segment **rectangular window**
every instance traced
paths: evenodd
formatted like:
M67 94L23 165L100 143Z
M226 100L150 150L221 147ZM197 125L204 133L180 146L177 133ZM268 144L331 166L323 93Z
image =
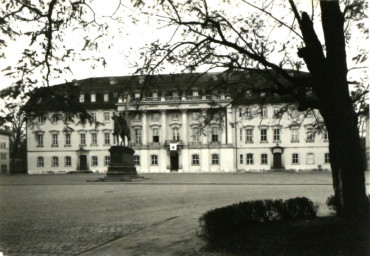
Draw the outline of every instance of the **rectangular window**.
M240 154L240 164L243 164L243 154Z
M98 157L96 156L92 156L91 161L91 166L98 166Z
M253 154L249 153L250 154L246 154L246 164L253 164L254 163L253 158Z
M193 154L192 157L192 165L199 165L200 161L199 160L199 155L197 154Z
M70 156L66 156L65 159L65 166L68 167L72 166L71 156L70 158Z
M6 160L7 158L7 154L5 153L1 153L1 158L2 160Z
M91 134L92 138L92 145L97 145L98 144L97 139L97 132L96 134L95 132Z
M52 167L58 167L59 165L59 161L58 157L52 157Z
M329 137L328 138L328 133L325 129L325 131L323 131L323 139L324 141L328 141Z
M313 128L307 128L307 133L306 133L307 135L306 142L314 142L315 138L315 134Z
M275 142L279 142L280 140L280 129L273 129L273 141Z
M180 133L179 128L175 127L172 129L172 137L173 141L180 141Z
M86 145L86 134L82 133L80 135L80 145Z
M261 142L267 142L267 129L264 128L260 130L261 134Z
M157 122L159 121L159 113L153 113L152 117L152 121Z
M295 128L291 130L291 142L299 142L299 130L296 128Z
M81 103L85 102L85 94L80 94L79 101Z
M44 167L44 158L42 157L37 157L37 167Z
M243 139L243 129L240 129L239 132L240 137L239 138L241 142Z
M109 145L110 143L110 133L104 133L104 143L105 145Z
M93 121L96 121L97 120L97 116L96 113L91 113L91 117Z
M45 118L41 115L40 114L37 118L38 123L41 124L43 123L44 119Z
M90 96L91 102L96 102L96 94L94 93L93 92Z
M151 165L158 165L158 156L156 155L151 155Z
M306 163L310 165L313 165L315 163L314 158L314 154L312 153L308 153L306 159Z
M55 113L52 117L52 123L55 124L58 122L58 117Z
M141 133L141 129L136 129L134 130L135 132L135 143L140 144L141 144L141 135L142 137Z
M104 112L103 116L104 114L104 121L110 121L110 112Z
M104 160L104 164L105 166L109 166L110 164L110 156L105 156Z
M267 118L268 117L268 113L267 106L263 106L262 109L262 118Z
M53 147L57 147L58 145L58 134L52 134L52 145Z
M37 140L37 146L39 147L43 147L43 134L37 134L37 138L36 136Z
M152 133L153 131L153 142L154 142L158 143L159 141L159 129L157 128L153 128Z
M67 133L65 135L65 144L66 146L70 146L71 144L71 134Z
M329 162L330 164L330 154L329 153L325 153L325 156L324 163L328 164Z
M266 154L261 154L261 164L268 164L268 155Z
M199 129L197 128L193 128L192 130L192 134L193 142L199 142Z
M218 142L218 128L216 127L212 127L212 142Z
M299 164L299 154L297 153L293 153L292 156L292 164Z
M140 156L138 155L134 155L133 161L134 159L134 165L136 166L140 166Z
M279 118L283 115L282 114L281 112L282 112L280 108L274 108L274 118Z
M104 93L104 102L108 102L109 100L109 94L108 93Z
M245 142L248 143L253 143L253 129L246 129L246 135Z
M253 117L252 114L252 110L249 106L246 110L245 115L246 113L246 118L251 119Z
M212 154L212 164L214 165L218 165L219 163L219 155L217 154Z

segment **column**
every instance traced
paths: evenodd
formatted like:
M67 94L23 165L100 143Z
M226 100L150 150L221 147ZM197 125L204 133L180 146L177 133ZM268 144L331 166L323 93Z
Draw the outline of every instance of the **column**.
M226 113L227 111L227 123L226 125L228 126L227 130L227 138L228 144L233 144L233 130L236 129L232 127L230 123L233 122L235 123L237 121L233 118L235 117L232 115L236 113L232 113L237 110L232 108L227 108Z
M181 140L182 140L184 145L188 144L187 131L187 112L186 110L182 110L182 133Z
M143 145L147 145L147 133L148 131L146 121L147 123L147 115L146 111L142 111L142 143Z
M227 119L226 117L227 113L227 109L224 113L223 119L223 123L225 124L221 125L220 130L221 128L221 144L226 144L226 139L227 133L226 135L227 127Z
M167 138L166 133L166 126L167 128L166 121L166 112L167 111L163 110L161 112L161 136L160 141L162 141L164 145L165 144L166 136Z

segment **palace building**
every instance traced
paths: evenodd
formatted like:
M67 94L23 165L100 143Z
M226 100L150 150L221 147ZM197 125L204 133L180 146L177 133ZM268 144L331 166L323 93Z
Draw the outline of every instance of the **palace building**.
M116 143L113 133L113 122L112 117L115 113L128 111L131 134L131 147L135 150L134 161L138 173L199 172L237 172L248 171L259 172L275 170L329 170L328 136L325 131L317 132L313 122L321 118L317 112L299 112L291 98L270 93L271 81L261 73L251 71L228 74L218 73L159 75L143 77L137 76L90 78L36 90L24 108L28 114L27 132L28 174L57 173L64 173L78 170L83 171L106 172L110 162L109 148ZM84 109L88 112L89 120L75 116L69 119L68 110Z

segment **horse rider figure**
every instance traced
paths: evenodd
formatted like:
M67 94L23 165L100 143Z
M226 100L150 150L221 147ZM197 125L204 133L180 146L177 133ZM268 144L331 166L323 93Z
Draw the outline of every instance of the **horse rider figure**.
M114 113L112 118L114 121L114 129L113 134L116 138L117 142L117 144L125 146L125 137L127 137L128 144L129 144L131 139L130 136L130 130L128 126L126 118L125 118L123 113L122 112L117 115L115 114ZM121 137L121 143L119 143L119 137Z

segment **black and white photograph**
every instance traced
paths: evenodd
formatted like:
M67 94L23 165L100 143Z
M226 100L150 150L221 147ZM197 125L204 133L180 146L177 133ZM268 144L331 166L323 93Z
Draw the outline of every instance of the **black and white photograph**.
M0 0L0 256L305 256L370 256L370 206L369 25L369 2L364 0L15 0Z

